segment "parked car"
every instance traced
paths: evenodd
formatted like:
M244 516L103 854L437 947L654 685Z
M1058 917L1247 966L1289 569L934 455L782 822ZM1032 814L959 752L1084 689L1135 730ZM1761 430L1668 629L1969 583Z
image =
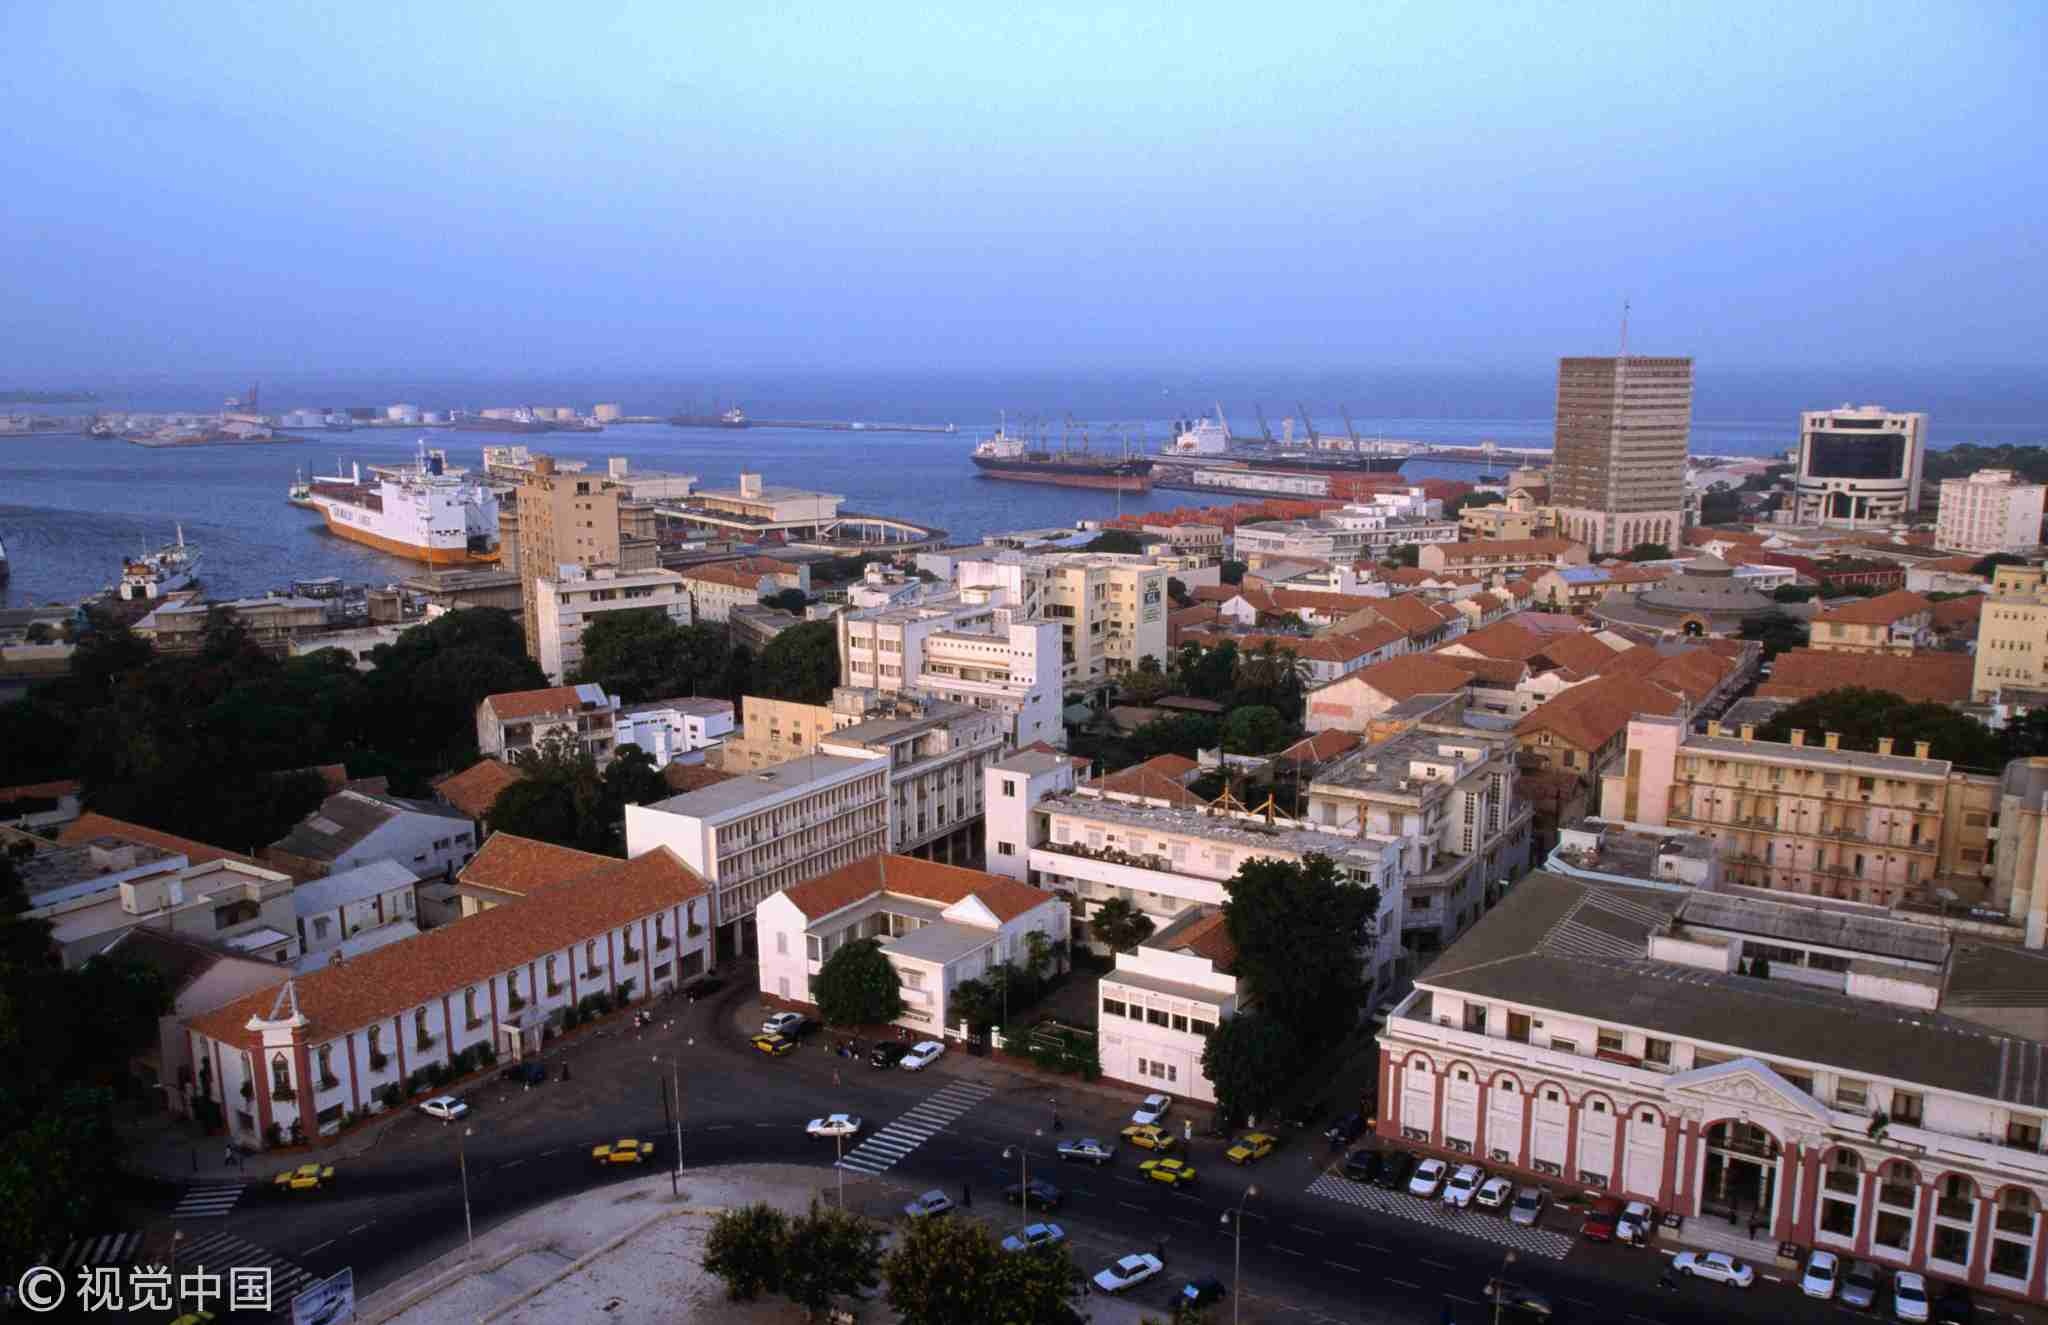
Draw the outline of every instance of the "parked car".
M1830 1301L1835 1295L1838 1285L1839 1261L1834 1253L1823 1250L1813 1250L1799 1284L1800 1289L1806 1296Z
M1138 1167L1144 1178L1163 1183L1175 1189L1194 1183L1197 1170L1184 1160L1172 1158L1162 1158L1144 1161Z
M1366 1149L1361 1149L1350 1153L1343 1166L1343 1175L1353 1182L1374 1183L1385 1166L1385 1158L1382 1152Z
M546 1083L549 1079L547 1069L540 1063L528 1060L515 1063L502 1070L499 1075L500 1080L529 1086Z
M1181 1312L1199 1311L1223 1299L1227 1291L1223 1283L1213 1276L1190 1281L1185 1285L1176 1299L1176 1309Z
M1930 1318L1930 1305L1924 1276L1914 1272L1900 1271L1895 1275L1892 1285L1892 1313L1897 1320L1904 1322L1927 1322Z
M1681 1274L1731 1285L1746 1289L1755 1282L1755 1272L1752 1267L1723 1252L1700 1253L1687 1251L1676 1254L1672 1262L1672 1269Z
M1405 1191L1418 1163L1413 1152L1395 1150L1383 1152L1383 1162L1378 1175L1374 1180L1376 1186L1389 1191Z
M1502 1321L1511 1320L1547 1321L1556 1318L1556 1311L1547 1296L1527 1286L1495 1278L1486 1284L1486 1299L1493 1305L1496 1318Z
M1508 1178L1498 1176L1487 1179L1480 1187L1473 1199L1479 1207L1491 1210L1498 1210L1507 1206L1514 1195L1514 1186Z
M1581 1235L1586 1241L1609 1242L1614 1239L1624 1204L1616 1197L1603 1197L1594 1202L1582 1224Z
M1163 1264L1158 1257L1149 1253L1139 1253L1126 1256L1093 1276L1093 1283L1097 1291L1112 1294L1119 1293L1153 1278L1163 1271Z
M903 1057L898 1064L901 1069L909 1071L921 1071L939 1059L945 1053L945 1047L941 1042L927 1040L916 1043Z
M635 1165L647 1162L652 1159L655 1147L653 1142L630 1139L623 1139L594 1146L591 1152L592 1161L603 1166Z
M1302 1104L1286 1113L1281 1120L1284 1126L1297 1131L1305 1129L1312 1125L1313 1121L1325 1112L1325 1102L1320 1097Z
M1516 1191L1513 1203L1509 1211L1509 1219L1514 1224L1532 1228L1539 1223L1548 1195L1546 1189L1535 1186L1522 1186Z
M1486 1176L1479 1166L1467 1164L1459 1167L1446 1183L1442 1195L1445 1204L1459 1208L1467 1208Z
M810 1136L828 1139L836 1137L851 1137L859 1133L863 1125L863 1119L858 1115L836 1113L812 1119L805 1129Z
M1859 1260L1852 1263L1841 1279L1841 1298L1844 1305L1861 1310L1873 1309L1882 1287L1882 1271L1872 1262Z
M911 1200L903 1207L905 1215L914 1219L922 1219L943 1215L954 1209L954 1202L942 1191L933 1189Z
M1226 1150L1225 1156L1229 1161L1241 1165L1261 1159L1270 1154L1277 1143L1276 1138L1266 1133L1255 1132L1245 1134Z
M1176 1143L1176 1139L1172 1133L1155 1124L1133 1124L1123 1129L1121 1136L1140 1148L1163 1152L1170 1151Z
M1173 1103L1173 1097L1163 1093L1154 1093L1145 1097L1133 1114L1131 1121L1133 1125L1148 1125L1161 1123L1170 1111Z
M1047 1247L1056 1246L1065 1241L1066 1235L1060 1225L1052 1223L1032 1223L1016 1233L1004 1238L1001 1245L1006 1252L1019 1252Z
M335 1168L317 1163L306 1163L276 1174L273 1180L273 1190L281 1194L293 1194L321 1191L332 1185L335 1175Z
M1939 1295L1933 1302L1931 1318L1935 1325L1973 1325L1977 1318L1974 1302L1969 1290L1960 1284L1949 1283L1944 1285Z
M443 1095L432 1098L421 1103L418 1107L419 1112L427 1116L446 1122L460 1120L469 1113L469 1106L464 1101L452 1096Z
M1084 1137L1060 1142L1056 1148L1059 1158L1063 1161L1084 1162L1099 1166L1114 1160L1116 1147L1091 1137Z
M897 1041L885 1041L875 1046L867 1058L871 1067L885 1069L895 1069L909 1052L907 1045Z
M1642 1201L1631 1201L1624 1206L1616 1227L1616 1239L1628 1245L1645 1246L1654 1234L1657 1221L1654 1208Z
M684 988L684 993L690 998L701 998L717 992L725 987L726 982L723 976L716 974L707 974L690 981Z
M768 1033L762 1033L751 1037L750 1045L759 1052L773 1056L782 1056L794 1051L796 1047L795 1041L780 1035Z
M1324 1135L1333 1145L1348 1145L1363 1133L1365 1125L1361 1114L1354 1112L1344 1116L1327 1128Z
M801 1013L786 1011L772 1014L761 1025L761 1033L767 1035L779 1035L793 1040L801 1035L808 1025L808 1018Z
M1434 1198L1439 1194L1448 1175L1448 1167L1444 1160L1434 1158L1426 1158L1418 1165L1408 1183L1408 1194L1428 1199Z
M1004 1188L1003 1195L1005 1202L1012 1204L1020 1204L1028 1192L1030 1208L1050 1212L1058 1208L1064 1199L1062 1190L1050 1182L1034 1178L1026 1184L1013 1183Z

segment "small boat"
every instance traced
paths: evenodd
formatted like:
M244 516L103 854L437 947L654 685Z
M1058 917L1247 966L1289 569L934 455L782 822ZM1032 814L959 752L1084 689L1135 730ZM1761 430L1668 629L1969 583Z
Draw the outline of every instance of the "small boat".
M200 557L200 549L185 542L181 523L177 529L176 541L152 552L124 561L122 578L115 590L116 596L125 601L153 600L189 586L194 582Z

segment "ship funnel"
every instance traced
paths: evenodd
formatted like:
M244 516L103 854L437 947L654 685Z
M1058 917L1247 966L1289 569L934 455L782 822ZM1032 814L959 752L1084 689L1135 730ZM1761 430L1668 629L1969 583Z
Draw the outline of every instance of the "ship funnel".
M428 456L428 471L430 475L437 477L444 475L445 465L445 457L439 453L433 453Z

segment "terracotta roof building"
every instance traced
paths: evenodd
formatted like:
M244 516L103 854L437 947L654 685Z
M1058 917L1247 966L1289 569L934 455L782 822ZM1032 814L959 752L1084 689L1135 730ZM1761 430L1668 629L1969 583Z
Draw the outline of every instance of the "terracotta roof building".
M1773 660L1772 673L1756 690L1760 697L1799 701L1831 690L1854 687L1886 691L1914 701L1956 704L1970 701L1974 659L1963 653L1929 652L1910 655L1830 653L1813 649L1798 649L1781 653Z
M1369 722L1400 703L1423 694L1450 694L1468 689L1474 675L1439 653L1405 655L1368 667L1336 681L1312 688L1307 694L1305 724L1310 733L1331 730L1365 732Z
M1910 654L1931 646L1933 638L1934 603L1919 594L1901 590L1849 602L1815 614L1810 621L1810 647L1821 652Z
M197 866L221 860L231 860L251 864L258 863L250 857L151 828L88 811L64 827L57 840L63 845L87 845L103 838L114 838L185 856L191 865Z
M499 795L523 776L518 771L499 760L484 758L460 772L444 775L433 782L434 795L444 804L466 815L480 825Z

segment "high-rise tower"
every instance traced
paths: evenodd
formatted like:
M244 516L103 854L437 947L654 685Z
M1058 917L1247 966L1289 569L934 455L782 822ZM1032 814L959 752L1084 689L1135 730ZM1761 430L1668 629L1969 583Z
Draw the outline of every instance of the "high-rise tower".
M1622 553L1641 543L1660 543L1675 549L1681 538L1692 394L1693 361L1689 358L1626 356L1559 360L1551 502L1559 511L1560 533L1599 554Z

